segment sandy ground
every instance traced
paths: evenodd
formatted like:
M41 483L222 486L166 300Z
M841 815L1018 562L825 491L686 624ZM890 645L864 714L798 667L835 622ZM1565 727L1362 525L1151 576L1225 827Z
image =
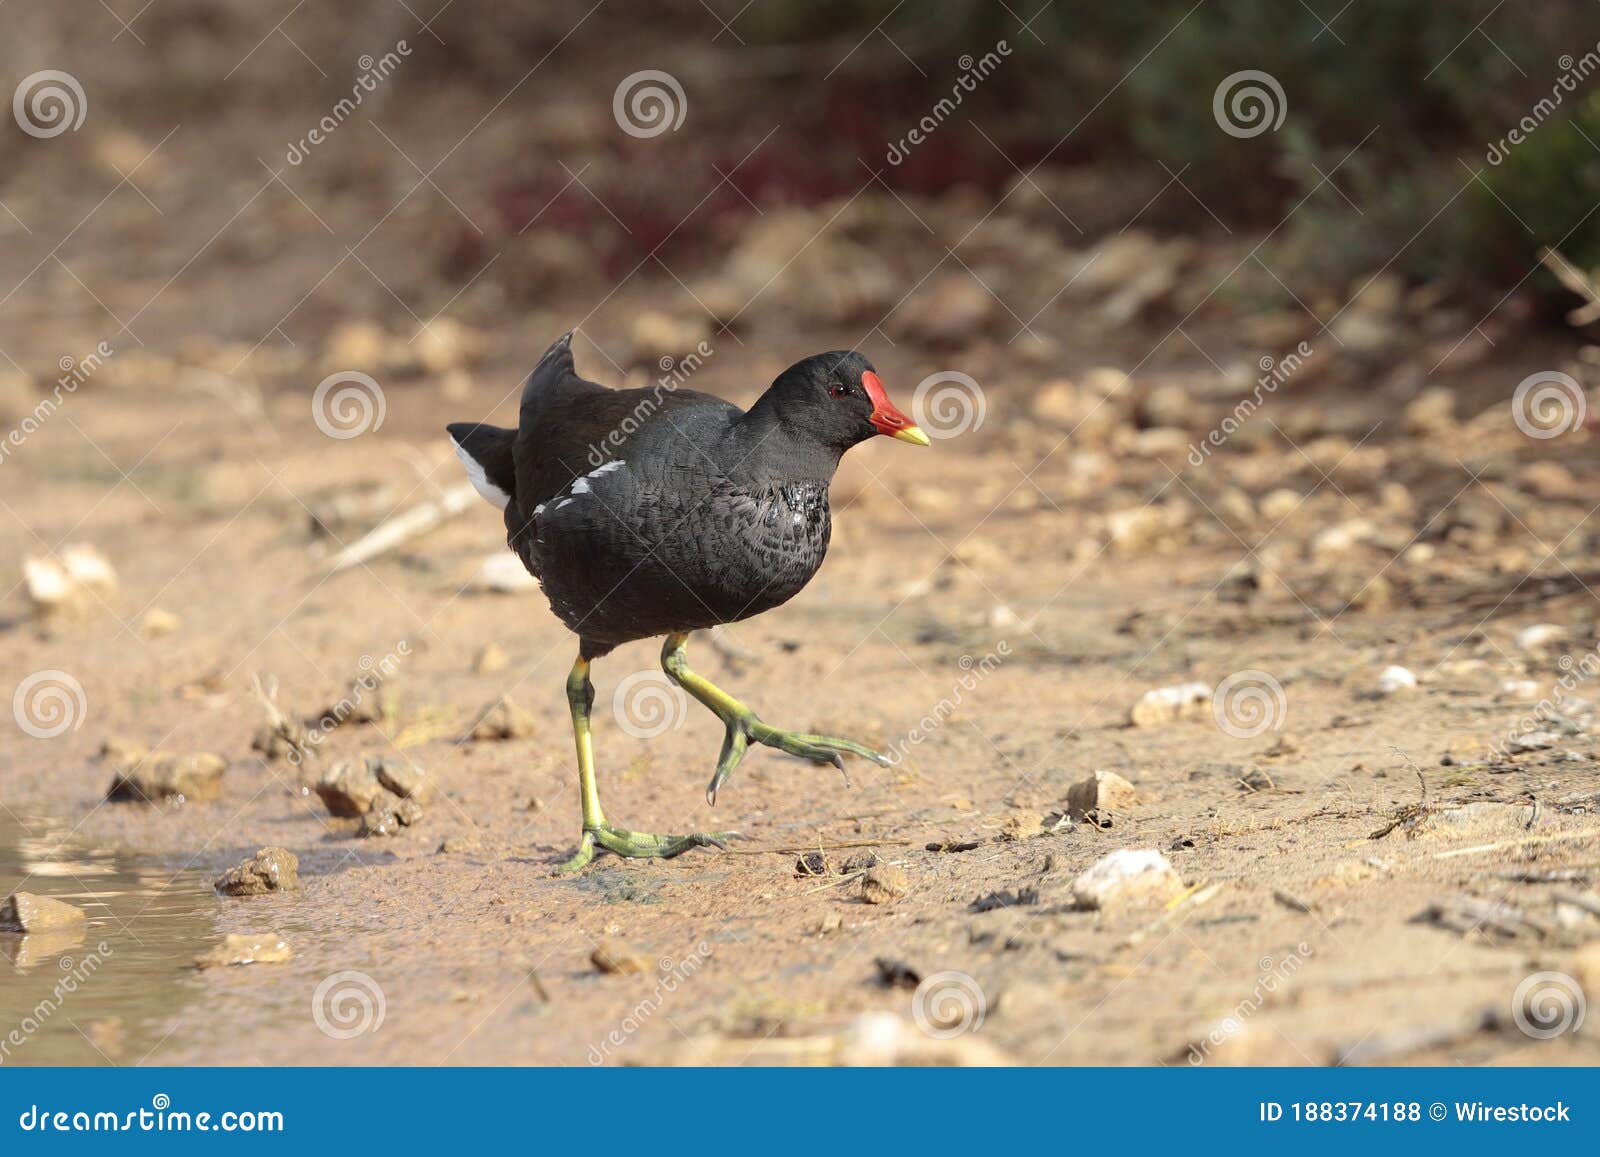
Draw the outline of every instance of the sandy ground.
M7 807L57 817L86 842L213 875L263 844L296 850L307 884L297 895L214 902L214 932L278 930L297 950L292 963L190 976L176 964L154 981L182 994L148 1062L584 1062L595 1048L611 1059L784 1059L782 1040L837 1033L864 1010L911 1014L912 991L881 985L876 960L973 977L988 1009L981 1039L1024 1063L1183 1062L1187 1045L1230 1016L1244 1026L1217 1055L1275 1063L1320 1063L1392 1040L1408 1060L1595 1060L1588 1037L1536 1044L1506 1025L1515 986L1535 970L1567 971L1593 917L1560 926L1550 897L1596 869L1592 740L1576 735L1507 767L1439 767L1441 753L1494 739L1517 715L1497 694L1498 678L1554 673L1554 661L1523 660L1505 636L1527 621L1593 628L1589 593L1556 592L1513 618L1450 605L1317 619L1305 610L1262 616L1219 602L1214 588L1243 551L1190 548L1157 557L1066 559L1073 542L1039 533L1040 516L966 501L1013 485L1015 469L954 439L923 455L889 442L860 450L840 479L839 538L825 571L799 599L730 635L752 659L732 662L702 642L697 663L775 720L905 746L895 769L851 764L850 778L758 750L710 810L701 796L721 736L714 718L668 702L665 733L641 740L618 729L608 707L621 680L654 665L654 646L636 643L600 664L597 739L605 804L617 821L661 831L738 826L750 841L660 864L602 860L576 881L549 876L576 838L574 777L561 686L572 643L537 596L461 593L462 580L500 537L486 505L374 564L328 580L308 562L304 498L331 457L319 449L256 451L251 501L215 507L156 481L199 469L198 456L231 465L229 419L185 404L108 399L85 411L77 469L89 468L90 437L123 462L170 420L185 429L93 511L102 483L73 481L67 462L7 493L7 505L33 527L90 517L76 530L117 562L120 590L78 623L11 628L7 671L79 671L89 707L81 727L51 741L8 737ZM264 717L247 686L255 671L277 677L284 700L307 713L404 640L395 719L334 732L329 756L400 751L434 772L443 790L419 824L390 839L355 840L356 821L333 820L285 762L265 763L248 746ZM1126 727L1128 708L1148 689L1250 669L1276 672L1285 692L1282 727L1245 740L1225 734L1210 715L1153 728ZM159 809L100 803L109 774L94 752L114 735L173 751L216 750L232 761L220 801ZM1069 882L1107 851L1161 848L1194 893L1172 910L1072 911ZM387 1010L380 1031L334 1040L308 1014L319 982L345 970L372 977ZM892 905L864 904L857 879L796 877L794 849L821 848L835 867L865 849L905 868L910 892ZM1115 770L1136 784L1140 801L1110 822L1042 829L1074 783L1095 769ZM1524 806L1467 827L1370 837L1420 796L1419 773L1433 803L1541 800L1538 825ZM1549 922L1546 931L1459 934L1418 919L1433 904L1462 894L1506 902ZM477 712L505 692L533 716L529 738L461 743ZM589 958L600 940L619 941L647 962L642 976L599 975ZM1393 660L1433 675L1412 694L1372 699L1378 671ZM147 605L174 609L184 627L150 641L135 626ZM392 452L377 440L343 449L379 477L395 471ZM508 654L507 671L474 674L474 656L492 640ZM949 505L914 513L901 494L943 493ZM1506 874L1568 869L1555 883L1514 883ZM955 706L919 745L906 734Z
M442 221L485 214L493 193L448 167L437 178L463 202L455 210L369 130L341 127L340 170L269 171L293 116L163 136L156 123L33 151L4 254L6 359L44 385L105 337L117 351L0 465L1 682L8 695L37 671L66 671L84 692L68 730L49 739L0 728L0 797L19 848L0 886L85 897L79 874L37 870L53 860L105 867L91 931L130 947L107 967L122 976L33 1057L135 1063L747 1063L890 1059L1068 1064L1597 1063L1596 1031L1525 1032L1535 973L1595 997L1600 785L1585 660L1597 641L1593 433L1528 438L1511 421L1511 388L1535 370L1594 371L1571 338L1537 327L1520 296L1495 312L1384 278L1259 303L1267 278L1243 260L1260 235L1181 239L1180 254L1136 229L1105 260L1174 269L1126 312L1103 309L1114 285L1062 292L1096 242L1067 232L1038 198L900 199L877 190L749 229L776 279L750 290L724 236L696 268L758 299L693 383L745 403L791 359L860 341L902 403L934 371L958 368L982 382L983 420L923 451L883 440L852 452L834 486L835 542L824 571L793 603L691 649L696 666L781 725L854 736L903 753L890 770L851 762L848 777L758 749L710 809L702 797L722 736L712 716L666 697L661 732L645 739L617 688L656 665L656 644L634 643L595 666L602 798L612 821L655 832L737 827L748 840L664 863L602 859L574 880L551 877L579 834L575 774L562 685L574 643L535 593L485 594L469 580L504 543L498 514L482 504L367 564L330 576L330 552L461 480L440 429L448 419L510 419L517 381L548 340L580 321L579 365L609 384L656 361L636 318L664 310L693 336L707 320L675 267L534 284L445 264ZM332 732L323 760L399 755L429 770L439 790L416 825L370 840L327 812L301 771L250 746L266 719L251 679L274 679L285 711L313 715L390 655L386 717ZM114 738L171 753L216 752L230 761L219 800L155 807L103 802L112 769L96 753ZM89 542L115 566L117 584L67 615L41 616L18 581L24 559ZM1154 902L1082 910L1073 879L1120 848L1167 855L1182 889ZM328 438L313 419L311 391L329 370L357 367L382 380L384 423L355 438ZM1154 174L1074 173L1056 194L1111 241ZM210 896L208 880L266 844L299 855L303 890L247 900ZM1214 454L1190 455L1273 359L1309 339L1316 359ZM433 162L489 102L443 90L409 121L405 144ZM282 934L292 961L195 973L187 959L231 932ZM1088 822L1060 821L1070 788L1099 769L1125 776L1138 796ZM1194 681L1208 690L1185 719L1130 727L1129 712L1145 693ZM1565 675L1576 678L1530 751L1493 755ZM530 717L518 739L467 739L481 711L506 694ZM904 872L903 896L868 904L852 857L871 854ZM1267 691L1262 729L1208 691L1240 673ZM861 302L827 297L815 265L882 277ZM13 1014L48 973L37 959L0 978ZM558 250L568 223L511 247L506 264ZM590 959L602 943L642 970L605 974ZM451 165L505 144L492 120ZM343 522L325 516L331 496L375 496ZM1412 670L1417 688L1378 695L1388 666ZM1002 302L973 310L968 262ZM805 851L821 851L826 876L796 872Z

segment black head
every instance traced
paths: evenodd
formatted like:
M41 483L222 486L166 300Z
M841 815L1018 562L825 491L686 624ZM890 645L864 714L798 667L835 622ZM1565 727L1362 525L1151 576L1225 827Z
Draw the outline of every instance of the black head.
M872 436L883 435L924 446L929 445L929 438L891 402L871 363L858 352L840 350L812 356L793 365L777 378L758 404L787 429L840 453Z

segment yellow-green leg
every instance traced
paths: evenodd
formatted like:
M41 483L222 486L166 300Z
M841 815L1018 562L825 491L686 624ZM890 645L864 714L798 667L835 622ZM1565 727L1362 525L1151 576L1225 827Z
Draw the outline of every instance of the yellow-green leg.
M589 661L580 654L567 678L566 691L573 725L579 776L583 831L577 853L557 868L558 876L575 873L587 865L600 847L629 858L672 858L693 848L712 846L725 848L725 841L740 836L735 832L691 833L686 835L657 835L613 827L606 822L600 803L594 769L590 719L594 697L593 685L589 677Z
M662 650L662 667L684 690L711 709L723 722L727 730L718 765L707 789L707 801L714 804L718 790L744 758L751 741L777 748L791 754L834 765L844 772L841 751L872 760L882 766L890 766L891 760L885 755L863 744L851 740L779 729L764 723L749 707L688 668L686 653L687 632L669 635Z

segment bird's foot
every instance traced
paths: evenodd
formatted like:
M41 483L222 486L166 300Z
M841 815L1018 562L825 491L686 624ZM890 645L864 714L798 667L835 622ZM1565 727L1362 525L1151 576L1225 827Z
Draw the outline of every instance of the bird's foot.
M562 876L578 872L591 861L600 847L626 858L652 858L671 859L695 848L714 847L725 850L728 840L744 838L741 833L730 831L676 835L658 835L602 825L584 830L577 854L557 867L555 875Z
M867 758L880 766L890 766L892 762L887 755L854 740L786 730L766 724L751 712L746 711L727 720L727 735L718 767L707 789L707 802L714 804L718 790L742 760L751 741L820 763L831 764L844 774L847 787L849 783L841 752Z

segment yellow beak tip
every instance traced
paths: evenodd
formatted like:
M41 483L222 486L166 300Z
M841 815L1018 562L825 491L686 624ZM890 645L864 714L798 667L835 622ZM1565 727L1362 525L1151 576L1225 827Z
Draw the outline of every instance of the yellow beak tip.
M927 434L915 425L902 428L894 433L893 438L918 446L927 447L931 445L931 441Z

